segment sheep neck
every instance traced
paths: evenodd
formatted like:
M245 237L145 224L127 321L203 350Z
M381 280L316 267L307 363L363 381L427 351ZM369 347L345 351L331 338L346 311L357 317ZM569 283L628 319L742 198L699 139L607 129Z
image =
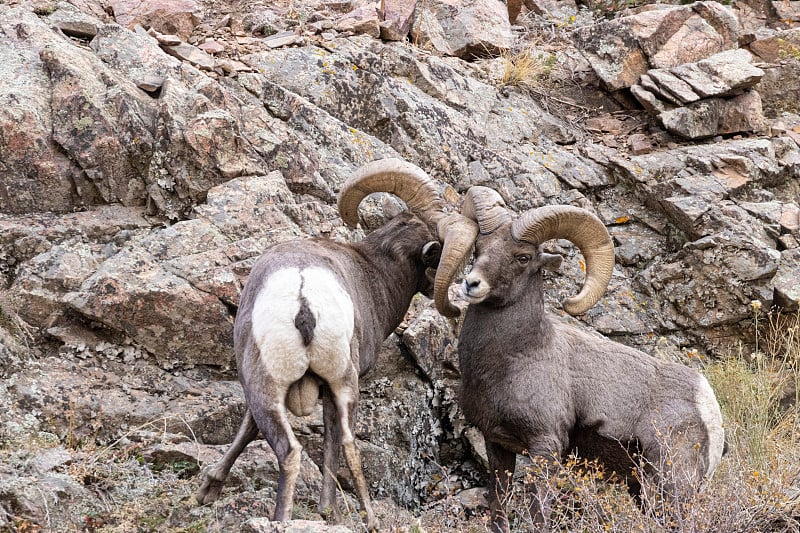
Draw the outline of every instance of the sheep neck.
M424 239L406 235L401 238L389 239L378 230L352 247L359 252L357 258L358 266L356 270L362 278L362 283L355 284L367 292L361 300L366 303L365 316L371 328L380 323L384 328L384 338L391 334L403 319L414 294L418 291L420 280L424 278L425 267L413 260L418 254Z
M508 302L489 304L483 303L469 306L462 331L470 336L483 336L484 343L495 344L498 339L506 339L505 347L514 351L511 345L517 346L521 348L533 345L542 345L545 339L549 339L554 328L545 311L542 279L540 274L536 274L530 281L526 290L522 292L520 297Z
M413 297L416 292L416 279L409 277L408 272L415 267L399 259L391 259L370 257L363 271L365 282L363 286L368 288L371 302L370 306L374 313L374 321L385 326L385 336L389 335L403 319Z

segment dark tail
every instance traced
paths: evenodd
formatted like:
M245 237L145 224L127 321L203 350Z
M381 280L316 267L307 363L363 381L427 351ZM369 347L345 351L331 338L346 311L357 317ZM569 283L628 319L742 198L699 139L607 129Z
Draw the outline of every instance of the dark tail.
M313 341L316 324L316 320L309 307L308 302L305 297L301 295L300 298L300 308L294 320L294 325L301 335L304 346L308 346Z

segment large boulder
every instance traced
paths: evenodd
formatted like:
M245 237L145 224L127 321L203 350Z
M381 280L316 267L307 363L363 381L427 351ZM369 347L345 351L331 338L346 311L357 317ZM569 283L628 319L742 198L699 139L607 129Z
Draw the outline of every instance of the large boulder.
M509 49L513 41L507 10L503 3L496 0L469 0L465 1L445 0L432 0L422 4L411 31L413 41L423 46L430 46L443 54L468 58Z
M592 65L599 78L609 90L617 90L627 88L638 82L640 76L653 67L663 69L694 62L714 54L737 46L738 32L738 22L732 11L717 2L697 2L686 6L655 5L646 7L631 15L579 28L573 32L573 38Z
M612 156L610 162L619 166L621 179L634 186L650 205L659 206L673 227L681 232L674 253L669 255L670 260L652 263L641 274L641 280L648 288L648 297L659 308L664 319L681 327L714 330L746 319L753 312L748 303L755 300L771 305L774 289L786 286L777 272L791 272L791 254L781 254L778 237L787 231L779 226L783 211L794 213L788 200L780 201L770 210L764 205L754 206L747 195L761 187L781 187L797 177L800 148L791 140L784 138L772 140L741 140L678 149L668 152L623 158ZM786 214L791 225L792 214Z
M193 0L110 0L108 4L118 24L132 30L137 24L163 33L177 35L184 39L188 38L202 19L202 10L201 5Z

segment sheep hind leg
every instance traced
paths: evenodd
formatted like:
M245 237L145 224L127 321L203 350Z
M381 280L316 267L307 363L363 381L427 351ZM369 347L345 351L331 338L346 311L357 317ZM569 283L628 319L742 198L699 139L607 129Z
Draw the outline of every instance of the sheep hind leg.
M218 499L224 484L235 461L249 443L257 437L258 428L248 408L245 413L236 436L228 449L221 459L212 467L204 471L201 475L201 483L196 493L196 500L201 504L208 504Z
M290 424L284 399L289 387L282 387L273 380L267 380L264 390L274 391L273 401L250 402L253 417L277 457L279 468L279 475L277 492L273 517L274 521L286 521L291 519L296 484L300 469L302 446L296 438ZM260 400L269 400L265 396Z
M335 524L343 524L343 517L336 500L337 478L339 463L339 449L341 445L341 437L337 420L337 411L332 399L329 387L325 385L322 392L323 406L324 434L323 443L323 480L319 506L319 512L326 520Z
M499 444L485 439L485 445L489 464L491 484L489 492L490 507L493 533L507 533L509 529L509 523L506 508L509 499L511 482L515 471L516 461L516 453L506 449Z
M360 455L355 442L353 431L358 397L358 377L354 368L342 383L330 386L339 421L339 428L346 460L354 481L357 495L360 503L366 526L369 531L377 531L379 525L372 508L365 478L363 474Z

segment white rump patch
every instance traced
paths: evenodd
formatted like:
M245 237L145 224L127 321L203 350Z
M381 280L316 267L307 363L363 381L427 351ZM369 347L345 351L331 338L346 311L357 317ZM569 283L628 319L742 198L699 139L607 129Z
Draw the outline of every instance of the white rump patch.
M706 379L701 376L696 395L696 404L701 418L706 428L709 441L708 445L707 470L705 474L706 478L710 478L716 469L722 457L724 446L724 435L723 422L721 412L713 390Z
M262 361L270 375L287 386L301 378L309 368L327 381L338 381L350 366L350 343L354 330L354 308L351 298L329 270L316 267L301 270L297 268L287 268L277 271L267 278L255 301L252 316L252 332L254 340L259 347ZM300 309L300 295L305 298L316 322L312 340L309 346L304 346L301 335L294 324L295 318Z

